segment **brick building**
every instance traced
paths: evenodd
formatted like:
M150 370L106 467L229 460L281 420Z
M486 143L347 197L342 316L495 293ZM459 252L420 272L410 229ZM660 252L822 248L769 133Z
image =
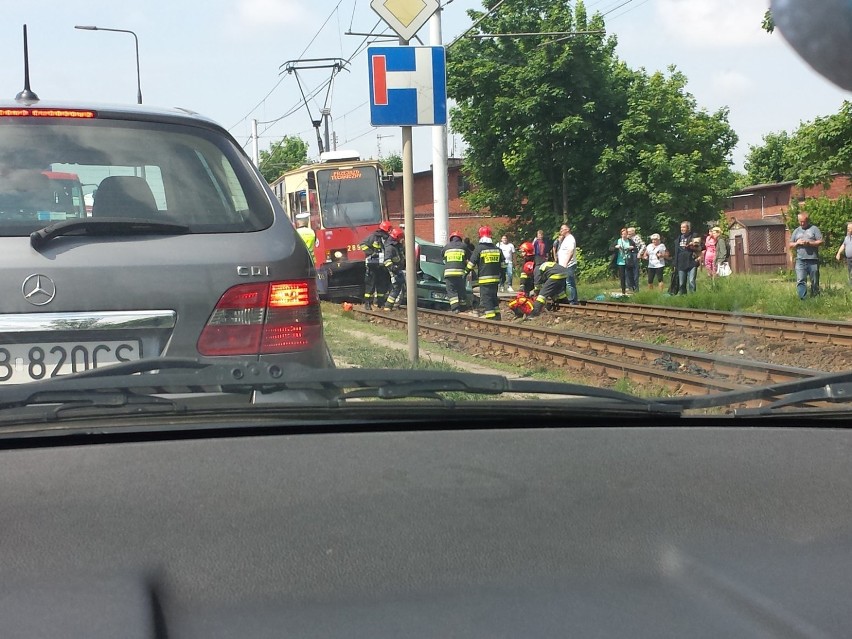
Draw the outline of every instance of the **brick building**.
M826 188L821 185L805 188L797 187L794 181L749 186L731 197L725 210L729 223L735 219L741 220L775 218L785 222L785 215L794 199L800 202L806 199L825 196L833 200L843 195L852 195L852 180L849 175L835 175L830 185Z
M836 199L843 195L852 195L852 181L849 175L835 175L827 188L821 185L806 188L798 187L794 181L749 186L731 197L724 212L731 228L730 235L732 247L732 265L735 271L771 271L786 267L792 267L793 262L792 253L787 249L790 233L786 225L787 212L794 201L802 202L806 199L824 197Z
M449 231L458 230L476 242L477 229L484 224L491 226L497 233L510 222L508 218L492 217L487 210L470 211L461 197L471 188L462 169L462 159L450 158L448 162ZM425 240L434 241L434 203L432 170L414 172L414 196L415 234ZM385 193L389 217L394 226L403 223L403 180L401 174L395 174L393 183L386 184Z

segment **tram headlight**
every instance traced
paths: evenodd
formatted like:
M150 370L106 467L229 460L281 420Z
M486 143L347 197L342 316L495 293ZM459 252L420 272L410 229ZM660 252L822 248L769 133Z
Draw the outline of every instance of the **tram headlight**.
M343 259L344 255L343 251L338 250L333 253L333 257L335 261L339 261Z

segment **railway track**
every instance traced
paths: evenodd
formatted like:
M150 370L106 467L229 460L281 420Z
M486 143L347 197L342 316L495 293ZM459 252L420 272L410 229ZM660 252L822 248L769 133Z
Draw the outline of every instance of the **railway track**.
M846 347L852 346L852 323L833 321L704 310L632 304L628 303L588 301L584 304L560 309L557 313L606 320L616 320L622 322L633 320L648 326L675 327L689 330L757 336L769 339L803 341L808 343Z
M420 309L418 315L420 336L431 340L497 355L505 355L550 367L562 367L583 375L604 376L616 380L626 377L637 384L662 386L677 393L691 394L741 390L751 385L796 380L815 375L815 371L689 351L660 345L543 328L527 323L497 322L474 317ZM359 310L355 311L357 316L369 321L401 329L407 324L405 314Z

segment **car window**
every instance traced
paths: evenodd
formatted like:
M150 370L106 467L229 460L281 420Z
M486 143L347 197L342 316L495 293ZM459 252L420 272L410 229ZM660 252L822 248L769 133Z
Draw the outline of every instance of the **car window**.
M185 127L163 123L144 123L102 119L77 122L44 123L12 118L0 125L3 141L0 154L0 235L25 235L49 221L53 222L86 217L130 217L186 224L195 233L218 232L248 232L268 227L274 218L269 203L257 195L257 188L243 158L223 138L211 135L201 128ZM80 206L83 184L91 195L92 207ZM66 176L64 189L58 189L56 175Z

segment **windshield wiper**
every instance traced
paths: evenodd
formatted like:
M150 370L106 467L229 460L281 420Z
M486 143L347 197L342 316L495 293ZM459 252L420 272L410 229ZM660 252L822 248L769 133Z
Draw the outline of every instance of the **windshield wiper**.
M227 393L255 393L259 402L279 402L279 391L300 391L313 394L316 404L332 408L346 405L347 400L366 398L392 399L427 398L445 401L439 393L454 392L487 395L515 393L609 400L616 407L643 413L681 414L679 407L637 397L616 391L577 384L507 378L502 376L428 370L370 369L317 369L294 365L287 367L261 362L209 363L190 358L170 358L166 357L134 361L76 374L13 386L0 387L0 409L51 403L57 392L95 393L124 391L139 394Z
M177 235L189 233L189 226L170 222L163 222L137 218L122 218L105 217L101 218L92 218L68 220L49 225L30 234L30 244L34 249L38 249L56 237L66 235L76 235L85 233L91 235L127 235L150 234Z
M709 395L658 399L660 403L677 406L683 409L694 409L727 406L760 400L772 400L767 405L756 408L742 408L734 410L734 414L743 416L772 414L778 408L795 406L813 402L830 402L835 403L852 402L852 371L840 373L830 373L793 381L767 385L740 391L733 391Z

